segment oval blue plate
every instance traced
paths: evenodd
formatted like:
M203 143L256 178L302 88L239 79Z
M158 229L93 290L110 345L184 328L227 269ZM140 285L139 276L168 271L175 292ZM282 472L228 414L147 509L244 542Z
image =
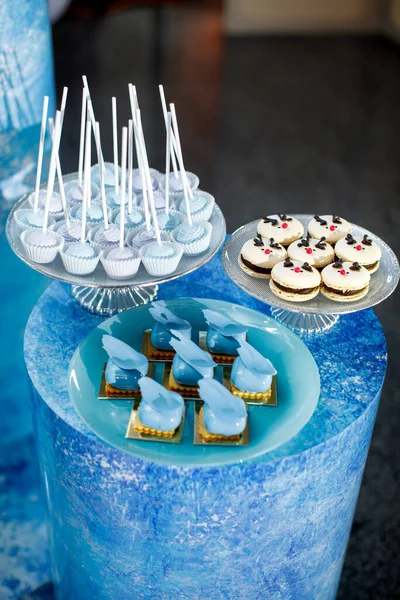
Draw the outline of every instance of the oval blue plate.
M249 327L248 340L265 356L271 360L277 371L278 406L249 406L249 422L250 442L248 446L231 447L225 446L193 446L193 402L188 402L184 430L181 444L159 443L124 439L131 407L131 401L100 401L97 397L103 366L108 358L101 344L102 334L109 333L140 350L143 331L151 327L153 320L146 305L124 312L105 321L91 332L81 344L72 358L69 374L69 394L76 411L91 430L100 438L112 446L147 460L184 466L195 465L213 466L250 460L276 448L289 440L303 428L313 414L319 398L320 386L319 372L311 353L300 339L288 329L269 317L245 307L221 301L185 298L164 301L165 305L179 316L191 322L193 329L206 330L202 309L207 308L222 312Z

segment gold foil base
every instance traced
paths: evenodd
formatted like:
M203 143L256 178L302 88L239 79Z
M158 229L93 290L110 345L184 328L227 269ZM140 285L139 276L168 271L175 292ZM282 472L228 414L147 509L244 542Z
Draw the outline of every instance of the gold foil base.
M186 404L184 406L181 423L172 435L168 432L158 432L154 429L154 433L147 433L139 431L134 427L140 425L140 421L138 415L138 411L140 403L140 399L135 399L132 406L125 438L152 442L181 443L183 432L186 409Z
M105 375L107 363L105 363L103 368L100 385L98 396L98 400L131 400L141 396L140 390L136 391L126 390L119 390L106 382ZM154 370L154 365L151 363L149 363L148 376L152 378Z
M277 398L276 376L273 376L270 390L263 394L256 394L241 392L231 383L231 368L224 366L223 381L225 387L235 395L242 397L245 402L250 405L269 406L277 406L278 403Z
M224 446L247 446L249 443L249 418L248 416L245 430L238 436L225 436L213 434L207 431L204 425L202 413L203 413L203 408L204 402L199 400L195 401L194 424L194 436L193 441L194 445L205 445L209 446L213 445ZM209 437L208 441L204 437ZM199 434L202 433L203 437Z
M160 362L171 362L175 354L175 350L162 350L155 348L151 341L151 330L145 330L143 334L142 343L142 347L141 352L147 357L149 361Z

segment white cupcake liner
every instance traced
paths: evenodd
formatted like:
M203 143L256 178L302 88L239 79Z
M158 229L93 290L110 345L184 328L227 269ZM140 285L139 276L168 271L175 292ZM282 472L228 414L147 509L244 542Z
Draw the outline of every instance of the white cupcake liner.
M88 275L92 273L96 268L99 261L99 256L95 249L96 256L92 258L82 257L77 257L66 254L66 250L73 244L77 242L73 242L67 243L65 241L60 251L60 255L65 269L68 273L79 276Z
M146 257L144 251L147 247L145 245L140 251L140 256L143 264L147 272L152 276L159 277L171 274L176 270L183 254L183 251L180 245L173 242L173 243L177 253L170 257L162 257L158 258L152 257Z
M192 191L197 190L200 182L199 177L195 174L191 172L187 171L186 172L189 182L189 186ZM183 189L181 190L174 190L170 187L169 191L169 195L170 199L178 200L182 197L184 197L184 193ZM166 174L160 174L160 190L165 191ZM172 170L170 174L173 174Z
M80 184L77 178L76 180L66 182L64 185L65 192L68 203L72 206L78 205L78 206L82 204L82 200L76 199L68 198L68 190ZM92 182L91 187L92 194L91 199L92 202L100 203L101 201L100 188L96 184Z
M188 243L181 242L176 239L176 236L178 232L178 228L174 229L172 233L172 238L176 243L180 245L185 255L195 256L200 254L206 251L210 245L212 230L212 225L207 221L198 224L202 226L206 229L206 233L201 239Z
M142 227L144 223L144 220L142 223L138 224L131 223L126 220L125 221L125 230L130 232L138 229ZM112 223L119 227L119 224L115 223L115 221L117 217L120 213L120 208L119 207L115 208L111 211L111 219L110 219ZM144 219L144 212L142 208L138 206L133 206L133 209L136 210L142 214L142 215ZM127 213L127 206L125 212Z
M45 264L52 262L56 257L62 246L63 242L62 236L55 232L53 232L56 237L58 241L57 246L48 246L32 245L26 242L26 237L29 232L33 231L37 231L37 228L30 228L23 231L20 237L21 241L29 259L36 263Z
M32 209L21 208L14 211L14 219L18 230L20 234L25 230L31 228L37 229L41 229L43 227L36 225L28 224L22 221L20 217L24 214L31 212ZM48 222L48 228L54 225L56 221L53 217L49 215ZM38 210L43 210L42 208Z
M117 247L119 244L119 239L111 245L97 242L94 241L94 237L96 232L102 224L98 224L90 228L87 238L92 246L99 254L103 251L111 249ZM125 231L125 239L124 241L127 245L127 234Z
M132 243L133 237L142 231L146 230L146 225L144 224L134 229L129 229L129 230L126 234L126 245L131 246L132 248ZM162 241L171 241L171 233L166 231L160 231L160 236ZM139 251L140 249L133 247L135 249Z
M150 171L150 175L153 176L156 180L159 188L160 186L161 173L158 170L151 168L148 170ZM141 189L137 189L133 187L133 192L138 195L142 193L142 191ZM138 169L134 169L133 171L133 175L135 175L138 173Z
M71 218L78 221L82 220L81 216L77 216L77 213L82 207L81 203L74 203L71 209L70 214ZM86 218L87 224L96 225L102 224L104 219L103 215L97 219L90 218L87 213ZM92 202L92 206L94 204L98 206L102 209L101 203L96 202ZM107 212L108 217L110 220L110 210L108 207Z
M65 220L61 220L63 221L58 221L53 224L49 227L49 230L54 231L58 233L60 228L65 222ZM80 227L82 222L78 219L71 219L70 217L70 223L72 222L78 226ZM86 241L89 229L89 228L88 224L87 224L85 229L86 235L85 239ZM72 242L67 242L64 237L60 234L63 239L64 243L65 244L70 243L74 243ZM74 241L80 241L80 236L79 238Z
M191 214L193 222L202 222L207 221L211 218L215 203L215 198L209 193L205 191L199 190L195 190L195 196L199 197L204 197L206 200L206 204L202 209L197 211L193 211ZM179 209L183 212L182 207L186 205L184 198L179 205ZM185 212L183 213L187 216Z
M120 260L109 260L107 257L112 249L110 249L101 253L100 258L101 262L108 277L112 279L123 280L130 279L135 276L139 268L141 259L138 251L136 255L126 259Z

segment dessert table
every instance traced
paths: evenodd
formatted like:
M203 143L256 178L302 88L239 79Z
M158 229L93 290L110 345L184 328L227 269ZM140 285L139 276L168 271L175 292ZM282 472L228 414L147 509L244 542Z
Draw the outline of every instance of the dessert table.
M321 379L321 396L311 420L294 438L260 457L240 463L209 467L154 463L120 451L102 442L81 420L71 404L68 392L68 367L75 349L102 319L85 311L73 300L69 287L56 281L44 293L31 314L25 334L25 359L31 383L36 438L42 478L47 500L53 576L57 599L122 600L130 596L139 599L192 598L252 600L258 598L324 600L335 598L386 368L386 343L380 324L372 309L344 316L327 332L301 335L317 362ZM225 276L219 255L198 271L160 286L159 298L193 297L223 299L268 313L269 307L241 291Z

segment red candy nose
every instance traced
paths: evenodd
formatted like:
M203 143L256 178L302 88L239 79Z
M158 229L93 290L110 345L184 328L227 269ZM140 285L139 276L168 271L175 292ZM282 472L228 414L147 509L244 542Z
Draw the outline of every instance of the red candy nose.
M312 248L307 248L306 251L307 254L312 254Z
M331 225L329 229L332 231L335 231L336 227L333 225Z
M356 248L356 250L361 251L362 250L362 246L361 245L357 245Z
M342 269L338 272L342 275L346 275L346 273L345 269Z
M283 224L282 222L282 228L285 229L289 226L288 225L285 221Z
M266 249L265 251L264 249L264 253L268 255L269 253L270 255L271 250L270 249Z
M295 267L294 270L294 272L298 273L302 271L301 270L300 267Z

